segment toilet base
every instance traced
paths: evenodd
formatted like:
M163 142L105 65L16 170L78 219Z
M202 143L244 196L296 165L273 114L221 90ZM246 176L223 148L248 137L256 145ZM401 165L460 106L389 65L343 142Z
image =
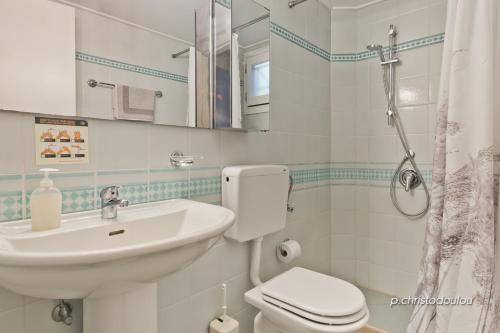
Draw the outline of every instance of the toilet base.
M260 311L256 316L254 320L254 333L307 333L312 332L306 328L302 328L297 330L290 330L290 328L281 328L276 325L263 315ZM347 330L341 330L341 332L346 333L353 333L358 331L357 329L353 331L351 330L345 331Z
M259 312L256 316L254 320L254 333L288 333L281 329L276 326L268 320L262 315L262 312ZM289 332L292 333L296 333L294 332Z

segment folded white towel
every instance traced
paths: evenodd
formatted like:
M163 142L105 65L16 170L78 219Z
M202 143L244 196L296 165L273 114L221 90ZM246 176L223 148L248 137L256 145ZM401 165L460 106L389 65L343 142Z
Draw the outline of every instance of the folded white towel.
M124 85L115 85L113 103L114 115L115 119L121 119L143 121L154 121L155 101L155 91L145 89L132 87Z

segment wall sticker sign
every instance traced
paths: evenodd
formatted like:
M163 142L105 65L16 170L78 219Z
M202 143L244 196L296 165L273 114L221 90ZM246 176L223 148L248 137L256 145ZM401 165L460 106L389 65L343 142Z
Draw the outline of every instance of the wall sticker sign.
M35 117L35 139L36 165L57 164L84 164L89 162L88 139L88 123L86 120L74 119Z

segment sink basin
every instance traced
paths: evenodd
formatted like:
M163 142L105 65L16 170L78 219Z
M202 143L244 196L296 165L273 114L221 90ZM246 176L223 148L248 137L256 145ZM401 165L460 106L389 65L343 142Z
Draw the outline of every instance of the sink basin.
M217 206L181 199L177 199L133 206L119 209L118 218L114 220L101 219L100 210L63 215L61 228L48 231L32 232L29 221L4 223L0 225L0 285L8 289L27 296L58 299L85 298L98 292L109 293L118 293L134 286L154 281L184 267L208 250L234 221L234 215L230 210Z

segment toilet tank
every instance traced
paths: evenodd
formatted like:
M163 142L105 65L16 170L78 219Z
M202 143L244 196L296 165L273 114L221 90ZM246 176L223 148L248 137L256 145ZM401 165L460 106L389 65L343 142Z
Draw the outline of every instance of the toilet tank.
M226 231L225 236L240 242L245 242L281 230L285 227L287 207L289 180L289 170L287 166L273 165L250 165L248 166L233 166L224 168L222 174L222 205L235 213L235 222L231 228Z

